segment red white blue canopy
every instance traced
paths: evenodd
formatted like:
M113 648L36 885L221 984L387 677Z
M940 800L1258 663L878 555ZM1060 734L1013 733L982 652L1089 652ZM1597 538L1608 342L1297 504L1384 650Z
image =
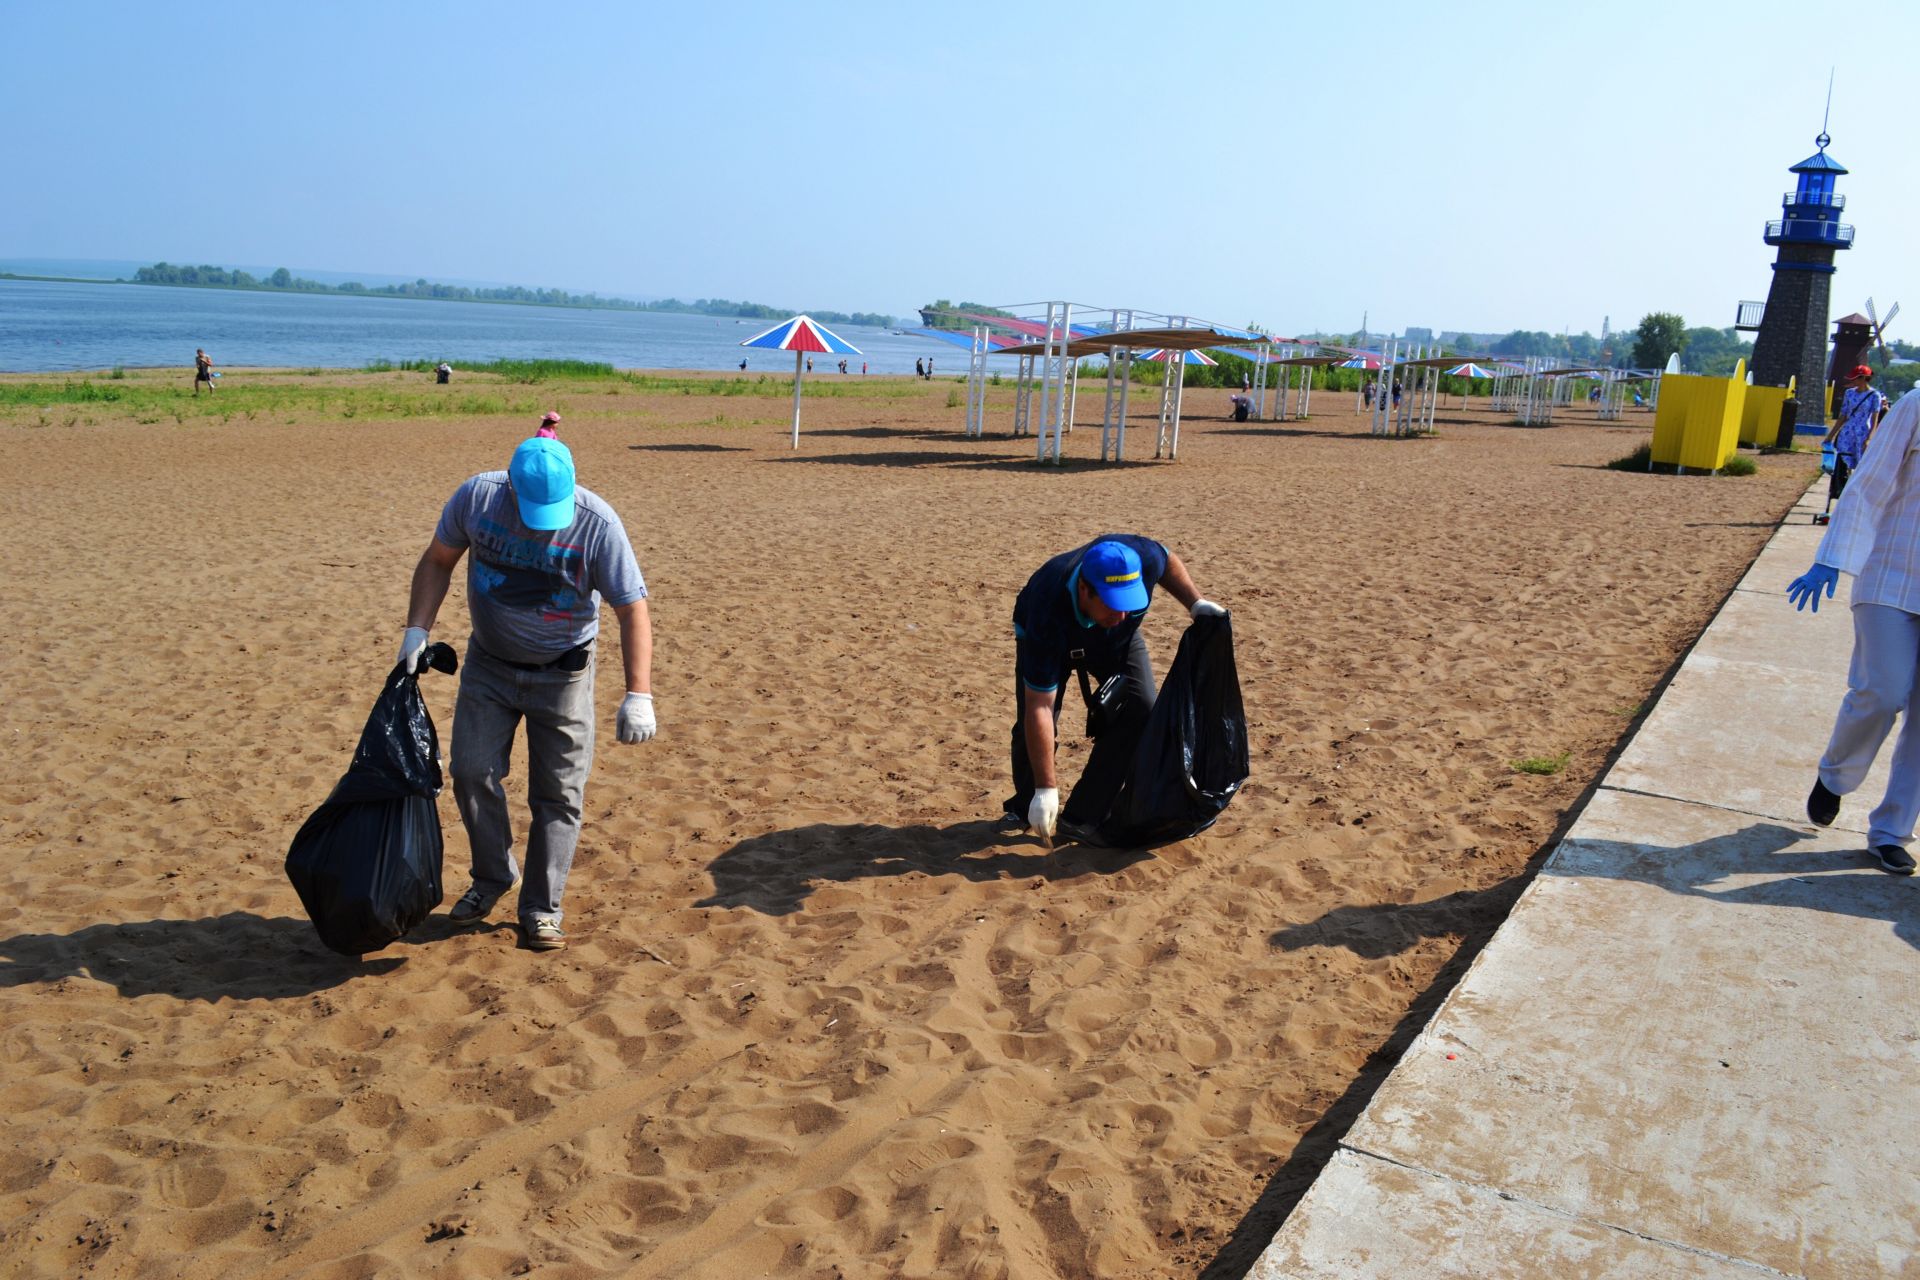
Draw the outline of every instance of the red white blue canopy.
M1470 361L1444 370L1445 375L1481 379L1490 379L1496 376L1496 372Z
M806 354L861 355L859 350L806 315L799 315L740 343L744 347L790 351L795 354L791 447L798 449L803 369Z
M1215 366L1219 361L1199 349L1189 349L1177 354L1181 363L1189 365ZM1158 348L1138 353L1136 359L1164 362L1175 357L1167 348Z
M744 347L839 355L861 355L861 351L803 313L738 344Z

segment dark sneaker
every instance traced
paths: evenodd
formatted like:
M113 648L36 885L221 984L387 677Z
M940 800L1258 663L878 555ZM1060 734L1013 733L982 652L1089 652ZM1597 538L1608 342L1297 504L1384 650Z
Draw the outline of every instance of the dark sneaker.
M490 893L476 885L469 888L450 910L449 918L452 923L459 924L476 923L485 919L501 899L516 888L520 881L516 878L506 889Z
M1829 826L1836 820L1842 798L1828 789L1817 777L1806 803L1806 810L1809 820L1815 825L1823 827Z
M995 825L996 832L1002 835L1015 836L1025 833L1028 829L1028 824L1024 816L1010 811L1004 811Z
M1915 859L1904 847L1888 844L1872 846L1871 853L1882 868L1891 874L1905 876L1913 875L1916 867Z
M526 947L538 951L562 950L567 944L565 935L559 923L550 919L535 919L523 925Z

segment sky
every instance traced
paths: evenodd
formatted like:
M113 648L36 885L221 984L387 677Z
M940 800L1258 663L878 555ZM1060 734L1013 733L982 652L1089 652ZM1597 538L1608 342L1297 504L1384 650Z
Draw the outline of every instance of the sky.
M896 315L941 297L1007 307L1056 299L1297 332L1371 330L1629 329L1649 310L1725 327L1741 299L1765 299L1774 252L1760 238L1820 131L1830 67L1838 62L1829 127L1857 247L1838 255L1832 314L1908 299L1889 336L1920 336L1920 142L1895 85L1920 33L1920 5L1887 5L1802 27L1806 4L1742 3L1239 5L1012 5L547 3L63 4L0 0L0 167L12 192L0 206L0 258L91 258L287 267Z

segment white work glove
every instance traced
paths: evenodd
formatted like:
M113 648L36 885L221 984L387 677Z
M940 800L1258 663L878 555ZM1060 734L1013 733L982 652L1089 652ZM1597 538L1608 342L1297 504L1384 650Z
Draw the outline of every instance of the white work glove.
M404 666L408 674L417 674L420 659L428 645L429 633L427 629L409 626L404 631L397 659L398 663Z
M1054 836L1060 809L1059 792L1057 788L1035 788L1027 816L1029 829L1044 839L1051 840Z
M652 694L629 691L625 696L619 708L617 723L618 741L629 744L642 743L650 740L656 735L656 723Z
M1220 605L1205 599L1198 599L1190 609L1190 616L1196 620L1203 617L1223 617L1227 615L1228 611Z

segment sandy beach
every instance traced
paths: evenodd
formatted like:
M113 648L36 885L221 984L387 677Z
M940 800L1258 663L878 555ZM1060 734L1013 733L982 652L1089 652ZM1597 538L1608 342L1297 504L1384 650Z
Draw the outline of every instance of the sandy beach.
M422 374L225 373L220 401L156 417L108 403L0 410L9 449L0 782L0 1277L362 1280L371 1277L1232 1277L1247 1268L1388 1066L1503 916L1543 849L1814 472L1810 456L1765 456L1754 477L1662 477L1603 469L1648 438L1651 414L1603 425L1582 409L1531 430L1447 403L1435 439L1371 440L1349 397L1317 392L1310 422L1232 424L1224 391L1192 390L1178 463L1152 463L1152 395L1137 396L1126 466L1098 466L1098 394L1083 394L1064 469L1035 468L1031 440L1008 440L1012 387L996 388L987 440L965 440L958 382L828 377L790 451L784 383L739 396L615 382L430 384ZM612 739L620 679L609 642L599 671L600 735L562 953L529 953L506 922L459 931L440 912L412 937L356 963L323 949L280 868L291 835L343 771L403 627L408 576L454 486L505 461L542 408L559 408L584 483L621 512L652 591L659 739L633 748ZM1148 854L997 837L1012 712L1012 597L1043 559L1112 529L1161 538L1233 615L1254 773L1214 831ZM1144 629L1163 674L1185 617L1161 598ZM465 836L445 795L448 904L467 885ZM465 593L457 578L434 638L465 642ZM422 683L445 743L456 681L432 675ZM1516 772L1514 760L1566 755L1551 777ZM1076 777L1087 743L1067 732L1061 768Z

